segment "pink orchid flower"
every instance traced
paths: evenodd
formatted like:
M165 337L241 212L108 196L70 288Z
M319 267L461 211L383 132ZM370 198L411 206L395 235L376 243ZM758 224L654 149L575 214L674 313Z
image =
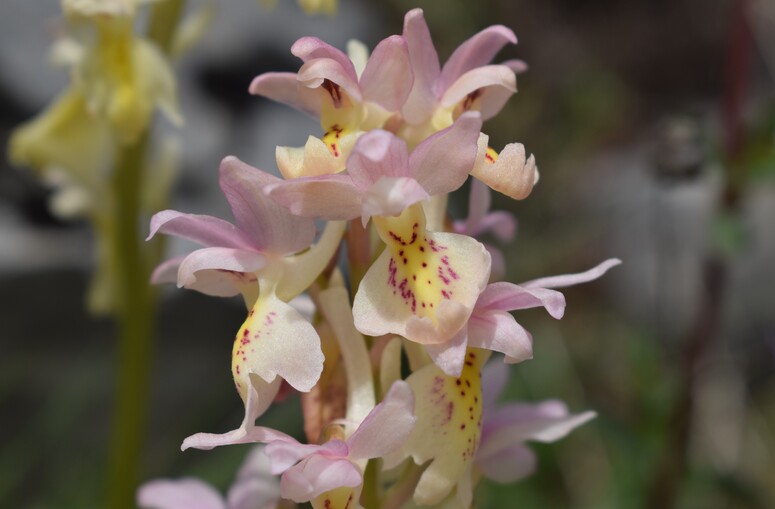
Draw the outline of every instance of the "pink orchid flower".
M457 502L454 506L471 507L473 489L478 475L482 474L499 482L514 480L529 474L536 461L532 452L521 443L527 440L551 442L563 437L573 429L594 417L593 411L572 416L560 401L547 401L537 405L511 404L495 409L495 403L504 385L508 372L505 364L483 366L490 353L470 347L466 352L464 366L458 376L448 376L436 364L429 364L412 373L406 381L414 393L417 423L403 447L385 458L385 468L393 468L410 456L416 465L427 465L421 474L413 495L416 505L434 505L449 501L453 493Z
M399 36L392 36L380 42L366 62L357 66L346 54L314 37L302 37L291 47L291 52L305 62L297 73L265 73L255 78L249 88L250 93L287 104L320 120L324 134L321 140L310 135L304 148L277 147L277 162L285 178L336 173L344 170L347 157L356 139L364 131L382 127L391 116L400 110L411 90L413 79L406 42Z
M177 480L157 479L146 482L137 490L137 505L145 509L277 509L280 498L279 480L270 472L270 463L263 447L256 446L249 452L225 498L207 483L195 478L186 478Z
M356 328L363 333L375 336L393 333L421 343L444 343L463 327L489 277L490 257L482 244L467 236L427 230L420 201L456 190L466 180L475 151L475 142L480 126L478 113L469 112L462 115L452 126L433 135L418 145L410 154L404 141L385 131L376 130L361 136L347 162L347 173L294 179L276 183L268 187L269 195L297 215L334 219L352 219L360 216L364 224L372 217L378 234L387 246L365 275L355 296L353 310Z
M486 477L498 483L510 483L528 476L535 470L537 460L535 454L523 442L530 441L549 443L554 442L568 435L573 429L584 424L596 416L595 412L589 411L571 415L566 404L558 400L547 400L536 404L512 403L496 406L497 401L503 390L508 379L509 371L505 364L496 362L486 364L482 374L483 396L483 424L479 448L474 459L475 469L479 471Z
M495 55L508 43L517 44L517 39L512 30L501 25L491 26L471 37L456 49L442 68L421 9L417 8L410 11L405 15L403 35L408 47L414 78L412 89L402 109L404 121L416 129L423 126L426 131L421 138L453 123L453 119L464 111L475 109L481 112L484 121L497 114L511 95L516 92L516 73L527 68L523 62L514 60L498 65L488 65Z
M361 217L365 226L371 216L397 216L410 206L432 196L447 194L459 188L466 180L474 164L477 151L476 143L481 123L479 115L473 112L461 116L454 124L423 141L411 153L403 140L384 130L374 130L360 137L347 160L347 173L303 177L277 182L268 186L267 191L276 202L286 207L295 215L333 220L347 220Z
M414 411L414 398L411 390L405 382L399 381L394 383L384 400L372 409L349 437L338 436L329 440L322 445L302 444L286 434L264 427L256 426L252 429L249 441L267 443L266 452L270 460L272 474L282 474L280 485L281 497L298 502L312 501L313 507L355 507L360 493L365 465L368 459L383 457L401 447L411 432L415 422ZM183 447L209 448L206 437L195 436L187 439ZM334 424L333 433L343 435L342 428Z
M187 239L206 246L183 257L175 258L161 264L154 272L151 280L155 283L177 281L178 286L196 290L212 296L231 296L240 294L241 290L249 291L256 281L255 273L267 266L272 258L278 259L306 248L312 243L315 235L314 221L294 216L264 197L263 188L281 179L251 167L233 157L226 157L220 165L220 186L232 209L236 225L222 219L205 215L187 214L172 210L161 211L152 217L148 239L160 233Z
M153 281L160 282L171 279L176 270L178 285L198 290L211 295L226 296L242 293L250 313L235 338L232 356L232 372L236 387L245 405L245 419L241 427L217 439L228 442L247 436L254 420L267 409L278 393L282 378L299 391L308 392L318 380L323 366L323 356L318 335L312 326L300 313L287 303L306 289L325 267L338 246L344 227L344 223L329 223L317 244L301 254L291 256L309 246L315 235L313 220L294 216L265 196L264 188L280 179L249 166L233 157L227 157L220 166L220 183L234 214L236 225L214 217L186 214L170 210L161 212L152 217L150 238L157 233L165 233L196 241L206 246L186 256L163 263L154 274Z
M421 9L414 9L406 14L403 34L407 44L415 79L411 92L402 109L404 124L398 133L412 145L433 133L450 125L463 111L479 110L484 121L497 114L512 94L516 93L516 74L527 69L523 61L511 60L499 65L487 65L506 43L517 44L517 39L512 30L500 25L491 26L471 37L455 50L442 68ZM523 145L516 143L509 144L499 153L488 146L488 135L482 134L479 141L479 151L476 164L471 174L492 188L514 199L522 199L528 196L539 177L533 156L527 157Z
M558 319L562 318L565 308L565 299L563 294L553 289L589 282L600 277L613 267L621 263L620 259L608 259L597 266L582 273L562 275L529 281L519 285L506 282L499 282L488 285L479 296L467 324L448 342L435 345L425 345L426 350L436 364L449 376L459 376L464 365L467 348L473 347L504 353L506 363L517 363L532 358L532 336L515 319L509 312L543 306L552 317Z

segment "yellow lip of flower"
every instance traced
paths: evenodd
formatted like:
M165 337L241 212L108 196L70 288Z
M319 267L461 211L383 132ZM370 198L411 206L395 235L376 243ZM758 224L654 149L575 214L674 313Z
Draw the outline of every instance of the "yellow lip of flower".
M401 461L404 457L411 456L416 464L421 465L431 461L421 476L414 494L414 502L421 505L432 505L440 502L468 476L479 445L481 435L483 400L481 384L481 369L488 356L487 352L476 349L468 349L463 369L459 377L447 376L436 366L431 364L413 373L407 380L415 396L417 424L402 451L387 458L386 463L389 468Z

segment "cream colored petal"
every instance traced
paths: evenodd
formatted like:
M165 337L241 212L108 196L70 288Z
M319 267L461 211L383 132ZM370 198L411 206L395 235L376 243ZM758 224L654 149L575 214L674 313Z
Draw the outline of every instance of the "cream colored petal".
M292 179L307 176L316 176L339 173L345 170L345 163L357 139L363 132L344 132L340 130L327 132L322 139L313 136L309 136L305 146L296 148L277 146L276 151L276 161L281 173L285 179Z
M347 54L351 61L359 78L362 74L368 61L369 55L369 49L364 43L356 39L349 39L346 45Z
M478 143L478 152L476 162L472 171L471 175L483 182L493 189L514 199L524 199L529 195L539 178L535 158L531 155L527 157L524 146L517 143L508 144L499 154L487 146L488 139L487 135L481 134Z
M234 343L232 355L232 368L235 384L243 400L247 401L251 373L268 383L272 383L278 375L296 389L303 392L309 391L317 381L323 368L323 356L320 345L320 338L310 323L305 320L295 309L275 296L273 290L261 280L259 297L245 322L239 330Z

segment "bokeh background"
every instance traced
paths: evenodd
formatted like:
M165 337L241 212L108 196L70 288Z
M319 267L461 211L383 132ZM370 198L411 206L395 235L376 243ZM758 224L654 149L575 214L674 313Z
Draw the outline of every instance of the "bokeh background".
M299 36L315 35L340 48L353 37L370 46L401 29L404 11L423 6L442 62L461 41L490 24L503 23L516 31L520 43L503 51L498 59L523 58L531 68L518 78L519 92L486 128L495 147L518 140L537 156L542 179L528 200L514 203L496 196L495 207L513 210L519 220L518 240L506 249L510 281L584 270L613 255L625 261L599 281L566 291L567 315L558 323L541 310L522 312L517 317L534 335L535 359L515 367L507 397L531 401L560 397L574 410L595 409L599 417L557 444L533 446L541 458L537 474L511 487L481 483L477 508L775 508L775 123L775 2L771 0L494 0L429 2L342 0L336 16L306 16L289 0L269 10L252 0L215 2L217 16L200 43L177 64L185 128L180 131L181 165L173 206L179 210L229 216L217 186L217 163L228 153L272 172L275 145L299 146L319 127L301 114L245 93L252 76L270 70L296 70L299 65L288 49ZM115 333L111 320L90 318L83 306L94 252L87 224L60 221L47 210L47 191L30 173L2 162L0 173L0 508L100 508L110 430L115 364ZM247 450L237 447L179 453L179 443L192 432L230 430L241 420L242 404L233 389L229 368L232 337L245 315L242 303L169 288L163 297L152 371L152 403L143 460L143 478L200 476L225 489ZM40 111L67 83L66 73L47 64L47 49L61 28L58 1L9 0L0 5L0 137L4 147L11 128ZM298 398L292 398L270 411L260 422L302 434ZM465 214L465 189L452 204L458 217ZM186 246L171 243L170 252L182 252Z

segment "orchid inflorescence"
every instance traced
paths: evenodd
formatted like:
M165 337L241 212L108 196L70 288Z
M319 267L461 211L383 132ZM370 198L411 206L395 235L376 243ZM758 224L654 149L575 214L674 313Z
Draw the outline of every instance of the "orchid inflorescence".
M503 26L490 26L463 43L441 67L420 8L406 14L403 32L379 42L369 56L363 44L351 42L348 55L312 36L299 39L290 50L304 62L297 73L265 73L250 83L249 92L287 104L320 120L321 132L300 148L278 147L276 153L281 179L229 156L220 165L220 184L236 221L166 210L154 215L149 237L162 233L192 240L205 247L159 265L152 280L170 282L214 296L243 296L248 316L234 338L231 374L246 411L240 427L224 434L199 433L184 439L183 449L254 443L267 444L252 454L226 500L199 480L153 481L140 488L139 503L145 507L181 509L194 497L202 508L273 507L282 499L321 508L441 506L470 508L473 488L482 477L509 483L530 474L537 460L524 441L555 441L595 416L593 412L573 414L559 401L497 405L497 399L507 380L507 365L532 358L532 337L510 314L516 310L543 306L553 318L562 318L566 302L559 288L596 279L620 261L612 258L583 273L544 278L518 284L493 280L506 272L503 254L473 238L490 232L501 241L513 238L516 220L507 212L489 212L490 188L514 199L526 198L539 178L535 160L516 142L498 152L490 148L481 123L497 114L516 89L516 74L526 68L522 61L489 64L503 46L516 43L514 32ZM277 397L283 382L301 393L307 443L255 423ZM468 219L454 222L447 219L447 196L462 186L473 175ZM503 354L503 362L487 362L493 351ZM316 220L326 225L317 236Z

